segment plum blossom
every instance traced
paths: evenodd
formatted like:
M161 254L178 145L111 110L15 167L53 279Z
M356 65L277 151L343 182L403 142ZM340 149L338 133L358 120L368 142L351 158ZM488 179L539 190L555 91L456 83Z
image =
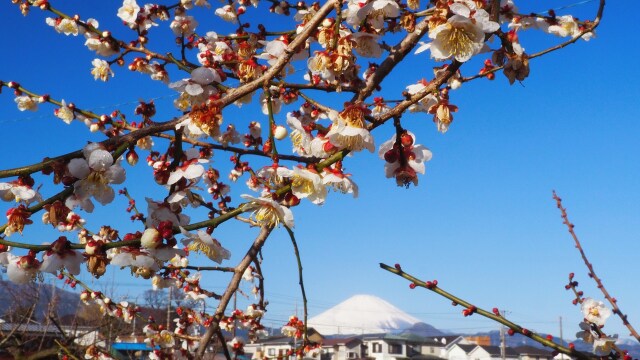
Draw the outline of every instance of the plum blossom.
M70 244L66 237L61 236L51 245L49 250L44 253L40 271L55 274L64 267L71 275L78 275L80 272L80 265L85 259L76 251L71 249Z
M74 184L74 193L80 201L93 197L104 206L114 200L115 194L110 184L121 184L125 179L125 171L118 162L114 162L113 156L100 145L95 142L86 146L83 150L84 158L77 158L73 159L69 162L68 169L70 174L78 179Z
M108 57L114 55L118 53L119 47L111 38L98 37L94 35L87 38L85 44L90 50L94 51L99 55L104 57Z
M289 112L287 114L287 118L286 122L292 130L289 135L293 146L293 151L302 156L309 156L310 154L309 147L312 137L309 130L304 126L298 115L302 114Z
M66 124L70 124L74 118L74 113L72 109L68 106L64 100L63 101L62 99L60 108L54 110L54 115L65 122Z
M148 327L145 327L145 342L148 346L153 347L158 346L162 348L171 348L175 346L175 340L174 335L171 331L165 330L157 331L152 329Z
M610 355L612 351L614 351L615 344L618 339L618 334L608 337L602 337L594 339L593 344L593 351L596 355L601 356L606 356Z
M244 347L245 341L242 337L236 336L231 341L227 342L227 346L229 347L229 350L235 353L240 354L244 354Z
M27 183L32 181L26 181L22 179L19 179L14 181L5 183L0 183L0 199L4 201L9 201L22 202L29 203L39 198L41 196L36 191L32 189L32 184L30 185Z
M204 230L198 230L196 234L189 233L188 231L181 227L180 226L181 233L187 238L181 242L187 247L187 250L202 253L215 262L219 264L224 260L228 260L232 254L228 250L223 247L220 243Z
M215 14L224 20L230 22L235 22L237 18L237 16L234 11L232 6L230 5L226 5L222 7L215 10Z
M423 97L418 101L414 103L407 109L411 112L428 112L429 108L438 102L436 98L433 94L429 94ZM418 93L428 86L428 82L424 80L420 80L418 83L410 85L406 87L408 94L412 96Z
M180 0L181 6L182 6L186 9L192 9L194 5L195 6L205 7L209 8L211 6L208 2L207 0Z
M581 331L577 332L576 334L576 338L581 339L585 342L588 343L593 343L596 335L592 329L590 324L586 322L580 322L579 325Z
M581 310L583 314L585 320L590 323L595 324L601 327L605 324L606 320L610 317L612 313L610 309L606 307L602 301L598 301L591 298L585 298L581 304Z
M320 205L324 203L327 193L326 189L319 174L310 170L296 167L292 170L288 170L282 175L291 179L291 192L299 199L307 198L310 201L315 204Z
M395 177L398 186L407 186L411 183L417 186L418 182L417 173L425 174L425 162L430 160L432 156L431 151L422 145L415 145L415 137L413 133L406 131L401 136L400 141L397 141L397 135L395 134L387 141L382 144L379 149L378 154L380 158L385 160L385 174L387 178Z
M282 36L271 41L267 41L261 40L259 42L264 45L263 52L256 57L262 59L267 60L270 65L275 65L279 58L283 57L289 49L288 48L289 40L287 36ZM301 50L294 54L291 60L293 61L300 60L306 58L306 54L302 48Z
M431 56L437 60L445 60L453 57L460 62L466 62L474 55L480 52L484 45L485 34L482 28L478 26L469 18L459 15L454 15L448 19L446 23L439 25L429 32L429 36L433 41L430 46Z
M363 6L358 5L358 8L349 6L349 13L348 22L353 25L358 25L362 20L366 18L368 23L375 29L380 30L384 28L384 21L388 18L397 18L400 13L400 8L397 2L393 0L375 0ZM352 14L352 11L356 11L356 14Z
M14 101L15 101L19 110L22 111L28 110L31 111L37 111L38 107L38 100L30 96L26 95L23 95L15 97Z
M7 276L10 281L19 284L25 284L33 281L38 273L41 264L35 257L35 252L30 252L25 256L18 256L14 255L9 252L0 253L0 264L1 264L7 267Z
M169 176L167 181L167 185L173 185L181 179L184 178L191 181L197 181L205 172L204 166L200 164L210 162L206 159L201 159L198 149L194 148L190 148L183 152L186 157L186 161L184 161L183 165L177 167Z
M4 236L10 236L14 233L17 232L21 234L24 229L25 225L31 224L34 222L29 219L31 213L23 203L18 206L10 209L6 212L6 216L8 220L4 232Z
M128 25L133 28L136 26L136 20L141 7L137 4L135 0L124 0L122 6L118 10L117 16L124 22Z
M94 77L95 80L107 81L109 78L114 76L114 72L111 70L108 62L104 60L100 59L94 59L92 62L93 68L91 71L91 73Z
M155 257L151 255L148 251L134 248L123 247L118 249L118 251L110 252L108 254L111 259L111 265L123 267L130 267L138 272L138 274L148 271L154 272L159 270L160 268ZM152 273L149 277L153 275Z
M345 194L351 193L355 199L358 197L358 187L351 179L350 174L343 174L340 164L336 164L333 168L324 168L324 173L322 179L323 184L337 191L341 192Z
M173 32L176 36L189 36L194 33L195 29L198 25L198 22L191 16L183 16L177 15L179 16L175 16L174 20L171 22L170 27Z
M208 295L204 293L202 289L199 284L200 279L202 274L198 273L185 279L186 284L183 288L184 292L185 292L186 296L194 300L207 299Z
M355 41L354 49L359 56L374 58L379 58L382 53L382 49L378 42L380 36L377 34L366 32L360 31L350 35L350 38Z
M370 133L366 128L364 120L364 115L370 111L360 104L348 104L341 113L330 111L329 116L333 122L330 131L325 135L331 143L340 148L345 148L354 151L360 151L367 148L372 153L375 149L373 138Z
M245 310L245 315L252 318L258 318L264 316L265 311L255 304L252 304L248 306L246 312Z
M157 227L162 221L170 221L175 226L183 226L188 224L190 220L190 217L181 213L179 206L170 204L166 202L157 202L149 198L146 198L148 206L146 222L146 227Z
M281 223L290 228L294 227L293 213L290 209L269 198L264 197L258 198L243 194L241 197L251 202L245 205L244 209L249 210L255 209L252 214L258 224L265 226L269 226L273 227L277 226Z
M579 25L575 19L570 15L563 16L559 16L555 18L556 23L548 26L547 31L549 33L561 37L576 36L580 34L580 30Z
M73 19L67 18L46 18L47 25L52 26L58 33L62 33L68 36L69 35L77 36L80 32L78 25Z
M256 276L256 275L254 272L255 268L254 270L253 266L248 266L243 273L243 277L242 275L243 280L247 281L248 282L253 282Z

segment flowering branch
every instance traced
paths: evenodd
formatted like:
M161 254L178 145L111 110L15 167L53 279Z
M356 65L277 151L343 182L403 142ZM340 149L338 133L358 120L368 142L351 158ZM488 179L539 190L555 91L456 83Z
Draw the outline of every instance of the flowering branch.
M518 333L528 337L537 342L545 346L552 348L557 351L580 359L592 359L599 358L593 355L575 350L572 346L566 347L527 329L502 317L497 309L492 312L479 308L472 304L449 293L439 287L437 281L422 281L415 277L403 271L399 265L393 267L380 263L382 269L399 276L411 282L410 288L414 288L417 286L422 287L452 301L453 306L460 305L465 307L463 314L466 316L476 313L499 323L509 328L509 334Z
M597 286L611 305L613 309L613 313L617 314L621 318L622 322L629 330L631 335L640 342L640 336L628 320L626 314L624 314L618 305L616 299L609 294L602 281L597 275L594 270L593 265L588 259L584 250L574 230L574 224L569 221L567 212L566 211L562 204L562 200L553 190L553 198L556 202L557 206L560 211L563 222L567 227L568 231L573 239L584 263L588 270L588 275L596 282Z

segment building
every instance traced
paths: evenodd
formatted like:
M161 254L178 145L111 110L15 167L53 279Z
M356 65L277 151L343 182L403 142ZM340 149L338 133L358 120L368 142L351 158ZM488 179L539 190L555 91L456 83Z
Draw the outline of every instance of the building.
M361 338L353 336L355 337L341 338L325 339L321 346L322 351L321 360L346 360L361 359L365 357L365 347Z
M279 335L277 336L273 336L251 343L245 344L244 349L247 356L253 359L261 359L265 357L279 359L277 360L287 359L302 341L288 336ZM307 337L311 342L321 344L325 338L312 328L308 328L307 331Z

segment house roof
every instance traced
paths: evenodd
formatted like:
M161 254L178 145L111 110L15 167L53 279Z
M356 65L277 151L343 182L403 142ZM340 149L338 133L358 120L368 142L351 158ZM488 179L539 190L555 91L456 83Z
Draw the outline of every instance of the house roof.
M52 333L60 333L59 329L53 324L41 324L33 322L34 323L16 323L0 322L0 331L11 331L15 329L20 332ZM69 326L61 326L61 329L67 333L78 332L87 332L95 329L95 327Z
M419 335L411 334L403 334L399 335L393 334L388 334L367 334L362 336L362 340L378 340L376 339L391 341L399 341L417 343L423 344L442 345L441 343L429 337L424 337Z
M474 349L480 345L474 344L456 344L454 345L462 349L467 354Z
M323 346L331 346L340 345L344 344L344 345L355 342L362 342L361 338L355 337L348 337L346 338L340 338L324 339L322 343Z
M492 356L496 356L497 357L501 356L501 347L499 346L487 346L475 345L483 349ZM518 357L519 353L512 348L510 347L505 347L505 355L508 357Z
M543 349L527 345L522 345L524 346L518 346L513 349L521 355L526 355L545 356L552 357L554 354L550 351Z
M442 358L436 355L432 354L417 354L415 355L410 357L411 360L438 360L436 359L442 360Z
M294 343L291 337L283 336L274 336L262 339L256 342L255 344L264 345L291 345Z

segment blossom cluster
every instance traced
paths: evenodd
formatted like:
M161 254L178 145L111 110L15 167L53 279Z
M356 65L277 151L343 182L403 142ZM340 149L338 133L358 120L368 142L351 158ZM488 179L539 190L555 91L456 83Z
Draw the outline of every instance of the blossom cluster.
M103 114L81 108L73 102L30 91L17 82L0 80L0 86L13 90L13 100L20 111L37 111L50 104L59 126L84 124L92 134L92 141L78 151L46 159L42 163L3 172L0 197L7 205L6 224L0 227L0 263L6 267L9 280L26 284L46 273L58 275L74 287L83 263L94 278L102 277L109 267L129 270L132 275L148 281L154 289L175 288L188 300L227 299L208 289L202 273L190 273L193 262L215 263L212 271L233 272L228 292L237 292L241 278L254 284L251 292L259 299L245 310L226 311L227 303L213 315L182 307L172 331L150 320L144 330L146 341L154 349L150 358L165 359L178 350L188 356L206 346L192 339L200 325L230 331L239 326L249 331L250 339L265 333L261 321L266 309L259 256L264 240L258 237L245 257L254 263L225 269L237 246L215 228L234 220L269 231L281 225L291 231L295 226L293 209L305 200L317 206L326 203L331 190L357 198L360 189L347 169L351 156L377 152L385 175L399 186L416 186L433 154L407 129L406 112L428 114L441 134L450 130L457 107L453 102L454 91L475 78L493 79L500 69L510 83L527 80L531 56L520 41L523 31L536 30L571 40L592 38L596 24L567 15L523 13L512 0L377 0L316 3L269 1L267 6L290 31L272 31L273 25L251 24L245 14L260 11L265 1L231 0L220 6L205 0L181 0L172 5L140 4L135 0L124 0L114 12L128 37L108 30L95 19L66 14L50 1L15 0L25 16L33 6L52 14L43 20L54 32L79 39L96 56L86 68L88 75L101 82L109 82L120 70L136 73L173 92L176 114L158 113L153 100L140 100L131 114L122 109ZM126 303L116 303L100 293L86 289L81 300L98 304L101 313L131 322L138 309ZM126 217L132 220L133 230L122 231L93 216L96 206L117 206L117 195L126 198ZM416 73L409 83L390 87L389 73L400 68L405 55L424 53L415 58L424 62L427 73ZM17 237L30 238L38 211L43 225L63 234L44 244L23 243L26 254L9 247ZM607 319L607 310L589 300L582 301L587 337ZM146 209L121 185L138 183L134 176L145 171L154 179L145 196ZM284 335L305 340L296 355L318 350L306 340L303 321L293 316L282 329ZM235 29L229 34L206 28L197 14L215 15ZM167 27L175 53L155 49L154 35L160 27ZM242 355L245 340L237 336L226 343L230 352ZM597 333L598 348L605 352L608 341ZM104 354L92 347L86 356L100 359ZM466 73L473 67L476 60L485 65L479 72ZM331 93L338 101L328 101L317 93ZM375 130L389 140L376 144ZM256 117L244 116L255 105ZM245 185L253 194L238 188ZM145 168L125 170L125 166Z

